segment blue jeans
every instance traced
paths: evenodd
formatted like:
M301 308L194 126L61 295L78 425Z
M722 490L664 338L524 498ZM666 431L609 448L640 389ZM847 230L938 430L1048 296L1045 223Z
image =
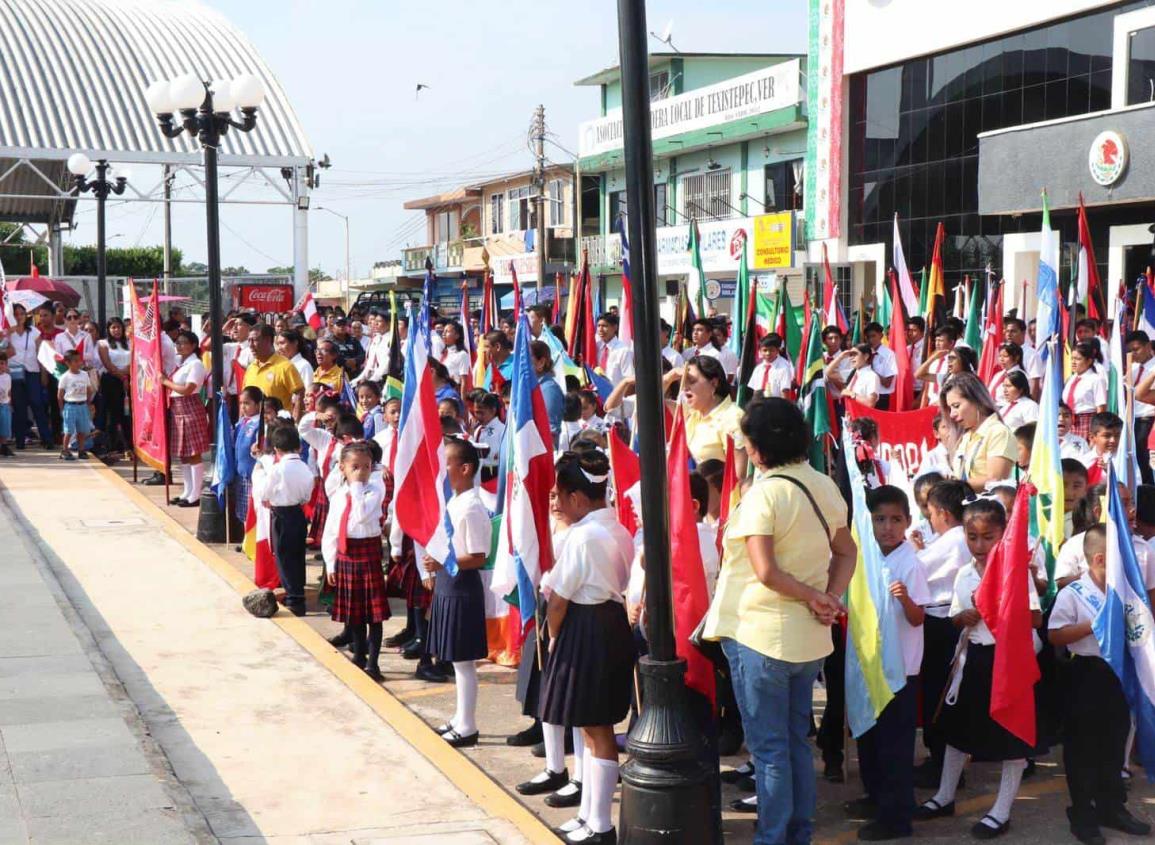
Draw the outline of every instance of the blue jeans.
M746 744L754 760L758 811L754 845L808 845L812 837L817 796L812 752L807 736L810 728L813 688L823 660L793 663L768 657L731 639L723 639L721 645L730 666L734 689L746 736Z
M12 401L14 438L17 445L23 448L28 434L28 413L31 409L42 443L52 445L52 432L46 407L45 392L40 381L40 373L26 373L24 377L12 380Z

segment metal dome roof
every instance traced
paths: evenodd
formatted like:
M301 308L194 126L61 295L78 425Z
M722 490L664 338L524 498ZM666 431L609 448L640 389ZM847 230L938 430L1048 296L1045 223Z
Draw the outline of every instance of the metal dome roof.
M78 149L94 159L165 164L199 164L201 157L196 140L186 135L176 139L164 138L143 97L149 83L192 72L204 79L231 78L242 72L252 72L264 82L267 93L256 127L251 133L231 132L222 141L220 163L264 167L304 165L312 158L311 148L283 89L252 43L217 12L191 0L0 0L0 193L14 197L0 200L0 219L67 219L72 210L63 208L58 193L50 200L31 199L31 192L53 191L45 181L62 187L69 181L62 162ZM36 170L12 167L23 160L36 164Z

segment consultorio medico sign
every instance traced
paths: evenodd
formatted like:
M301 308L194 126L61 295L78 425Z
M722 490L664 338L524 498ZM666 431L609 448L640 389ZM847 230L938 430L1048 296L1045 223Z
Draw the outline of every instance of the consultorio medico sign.
M800 61L795 59L712 85L651 103L651 138L659 139L721 124L795 105L800 102ZM579 154L584 157L619 149L624 145L621 109L615 109L607 116L583 123L579 130Z

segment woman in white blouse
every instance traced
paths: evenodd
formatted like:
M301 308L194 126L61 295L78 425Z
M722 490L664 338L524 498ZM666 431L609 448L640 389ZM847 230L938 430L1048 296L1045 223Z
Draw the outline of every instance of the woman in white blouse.
M1025 424L1037 422L1039 415L1038 404L1030 397L1030 383L1025 371L1016 369L1011 371L1001 383L1002 391L1000 414L1008 428L1013 432Z
M442 337L444 344L444 349L440 354L440 359L448 371L452 379L460 385L463 378L470 373L471 365L469 354L462 347L464 333L461 325L455 321L449 321L444 327Z
M87 370L94 369L98 360L96 355L95 344L90 334L83 329L79 310L70 307L65 313L65 328L57 334L53 341L53 345L57 354L61 356L70 351L80 349L82 352L83 368Z
M1107 386L1105 378L1096 368L1096 364L1103 362L1099 344L1094 340L1077 342L1072 355L1072 374L1065 384L1063 391L1063 400L1072 411L1073 417L1069 431L1085 439L1089 438L1091 417L1095 414L1106 410L1107 396Z
M182 494L169 502L181 507L193 507L199 504L204 475L202 456L211 446L206 408L197 395L207 376L206 370L198 355L199 339L191 331L182 331L177 335L176 346L180 362L171 377L162 377L161 382L171 393L171 418L170 447L180 460L183 485Z
M1025 372L1022 366L1023 356L1022 347L1012 342L1006 342L1000 345L997 354L997 361L999 368L992 376L987 386L990 393L1001 409L1004 405L1003 392L1002 386L1010 372Z
M99 408L97 428L105 433L107 448L111 451L126 451L132 442L131 432L126 431L127 418L125 405L126 393L131 364L131 354L124 324L120 318L114 317L108 320L106 337L98 342L97 351L103 369L100 376L99 393L102 400Z
M41 337L39 330L32 326L26 315L26 310L22 305L13 304L14 325L7 334L9 362L9 371L12 381L13 430L15 445L18 450L24 449L28 433L28 411L31 410L42 446L46 451L53 448L53 435L47 410L46 394L37 355Z
M880 394L881 383L879 377L872 367L874 353L869 344L860 344L840 353L826 368L827 372L835 370L844 358L850 357L855 369L842 393L843 397L849 397L868 407L873 407L877 404Z

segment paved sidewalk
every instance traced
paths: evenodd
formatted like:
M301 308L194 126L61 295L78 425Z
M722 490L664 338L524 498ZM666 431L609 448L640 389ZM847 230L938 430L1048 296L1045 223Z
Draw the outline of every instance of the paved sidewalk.
M33 842L186 843L212 840L208 828L175 778L86 628L69 606L56 580L9 507L0 500L0 649L0 844Z
M54 456L27 454L0 463L5 501L14 505L5 532L17 521L40 548L168 761L209 841L323 843L378 841L463 845L529 842L510 820L472 800L444 773L413 747L423 741L406 725L404 737L339 678L349 665L330 666L287 633L296 623L308 638L317 639L299 620L257 620L242 610L232 571L222 577L199 558L188 539L177 538L96 464L59 465ZM0 534L0 576L21 624L0 629L0 656L50 654L60 667L36 687L21 683L21 697L37 696L36 703L21 705L0 700L0 724L79 718L96 720L87 728L18 734L19 750L40 742L56 742L56 768L41 762L44 772L68 783L66 788L29 788L27 803L21 781L38 765L15 750L3 728L22 813L45 829L62 831L37 842L99 842L91 827L74 827L85 835L65 836L75 814L105 806L113 818L108 842L196 841L168 809L170 830L133 832L124 820L138 817L160 825L158 803L164 792L149 768L131 757L112 719L118 714L90 666L88 678L69 675L83 653L60 616L56 623L24 586L37 572ZM6 830L5 787L0 786L0 841L23 841L24 829ZM0 613L7 622L9 604L0 604ZM361 693L359 672L350 684ZM4 679L0 695L13 695ZM0 660L0 680L10 672Z

